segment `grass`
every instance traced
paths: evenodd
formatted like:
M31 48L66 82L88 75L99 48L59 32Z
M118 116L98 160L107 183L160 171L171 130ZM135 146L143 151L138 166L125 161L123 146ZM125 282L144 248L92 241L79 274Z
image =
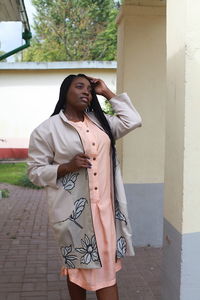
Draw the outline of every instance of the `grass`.
M18 163L4 163L0 164L0 182L3 183L7 183L20 186L38 189L40 188L36 186L29 181L27 174L27 164L22 162Z

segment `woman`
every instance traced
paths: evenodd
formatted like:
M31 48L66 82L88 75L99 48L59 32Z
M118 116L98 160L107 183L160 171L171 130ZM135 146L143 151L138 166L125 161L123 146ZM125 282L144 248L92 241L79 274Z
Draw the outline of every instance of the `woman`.
M118 294L116 280L116 273L121 267L121 258L126 255L134 255L132 244L131 232L127 214L125 194L115 151L115 141L137 127L141 126L141 119L126 93L116 96L101 79L92 78L81 74L67 76L61 85L59 99L52 116L36 128L31 135L29 151L28 173L32 182L46 188L49 210L49 216L60 250L61 258L63 262L62 274L66 274L70 296L72 300L81 300L86 299L86 290L96 291L97 299L102 300L118 300ZM105 115L101 109L96 94L101 95L109 100L115 112L113 116Z

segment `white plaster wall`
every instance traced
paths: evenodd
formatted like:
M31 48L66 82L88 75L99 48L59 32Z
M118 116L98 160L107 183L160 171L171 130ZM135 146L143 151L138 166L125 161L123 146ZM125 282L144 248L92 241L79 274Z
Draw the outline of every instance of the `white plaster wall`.
M184 135L184 109L185 87L185 58L184 47L185 25L185 5L180 6L178 2L168 2L167 9L167 79L168 95L166 103L166 144L165 155L166 153L165 162L165 192L164 215L168 222L174 226L181 233L182 221L182 213L183 205L182 207L183 179L183 157ZM178 17L177 19L177 11L179 10Z
M200 220L199 216L200 212L200 90L199 86L200 72L200 21L199 17L200 13L200 1L190 1L186 0L187 7L186 40L186 44L185 48L186 54L186 76L185 81L186 85L185 104L185 135L184 150L185 148L184 157L184 188L183 225L183 233L200 232Z
M199 216L200 210L200 138L200 125L199 121L200 111L200 91L199 87L200 69L200 23L199 18L200 6L200 2L193 0L189 0L179 1L168 0L167 38L168 90L166 127L167 125L166 136L165 191L165 196L164 215L168 222L178 230L181 234L199 232L200 230L200 220Z
M89 69L63 69L47 70L43 69L31 70L28 69L24 70L20 69L0 70L0 100L1 104L0 115L0 139L4 139L7 141L5 142L0 141L0 148L28 148L29 136L33 129L50 116L53 111L59 95L59 88L64 78L70 74L75 74L82 73L99 78L102 78L115 93L116 89L116 69L103 68L97 69L98 68ZM13 63L11 68L14 68Z
M122 144L123 154L122 167L125 183L159 183L164 181L164 151L165 129L165 107L166 87L165 66L166 62L165 51L165 9L161 7L150 7L131 5L123 5L118 20L119 31L118 62L118 69L117 73L118 81L117 85L118 91L125 90L128 92L134 104L141 115L143 120L143 126L124 137Z

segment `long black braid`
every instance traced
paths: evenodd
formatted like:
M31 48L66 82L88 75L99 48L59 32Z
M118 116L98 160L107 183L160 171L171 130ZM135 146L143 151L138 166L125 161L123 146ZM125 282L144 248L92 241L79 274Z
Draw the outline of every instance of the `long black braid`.
M69 88L73 80L78 77L83 77L87 79L90 83L92 88L91 94L92 92L92 100L90 105L88 109L88 111L92 111L95 115L95 116L98 120L106 133L109 137L111 142L112 155L113 169L113 175L115 175L116 156L116 154L115 141L109 124L102 110L100 105L94 88L94 85L91 81L86 75L82 74L77 74L79 75L70 75L65 78L62 83L60 88L59 99L56 105L53 113L51 116L58 114L61 110L65 108L65 105L67 100L66 96ZM115 176L114 176L113 180L114 184L114 191L115 189Z

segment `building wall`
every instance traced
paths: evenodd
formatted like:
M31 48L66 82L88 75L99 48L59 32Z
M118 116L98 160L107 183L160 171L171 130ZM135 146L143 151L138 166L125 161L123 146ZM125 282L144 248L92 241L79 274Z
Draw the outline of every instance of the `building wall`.
M7 158L20 158L27 157L27 151L29 140L29 136L33 129L50 116L53 111L59 95L59 88L64 78L70 74L75 74L82 73L99 78L102 78L115 93L116 89L116 62L80 62L78 63L22 63L0 63L0 94L1 99L0 122L0 159Z
M118 58L117 81L117 88L118 92L126 90L133 100L134 104L142 116L143 122L143 126L127 135L122 141L120 146L122 150L123 156L121 160L126 192L128 196L128 203L133 216L132 221L132 225L135 232L135 243L138 245L151 245L158 246L162 245L163 219L163 193L164 171L164 152L165 130L165 112L166 80L165 69L166 59L165 32L166 26L165 9L159 0L159 6L155 6L157 1L149 1L152 5L146 6L146 1L125 1L117 20L118 26Z
M166 130L165 187L164 224L164 251L162 269L162 300L174 300L178 299L183 300L191 299L196 300L200 300L200 287L199 283L200 273L200 259L199 255L200 243L200 197L200 125L199 121L200 111L200 91L199 87L200 67L200 41L199 37L200 27L199 15L200 9L200 2L193 0L184 0L180 1L168 0L167 3L167 83L168 93L166 109Z

